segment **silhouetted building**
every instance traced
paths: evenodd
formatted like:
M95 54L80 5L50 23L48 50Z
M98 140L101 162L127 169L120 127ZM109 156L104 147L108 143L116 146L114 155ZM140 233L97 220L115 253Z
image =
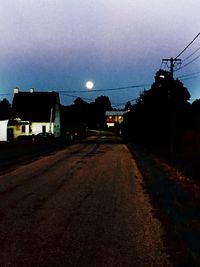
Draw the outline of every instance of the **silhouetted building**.
M59 94L55 92L36 92L31 88L29 92L20 92L17 87L14 91L14 95L12 103L12 119L8 123L8 139L16 139L20 136L26 136L35 135L39 133L51 133L56 137L60 137L60 101Z
M123 122L124 118L124 114L128 111L106 111L106 123L108 128L113 127L117 126L115 125L119 125Z

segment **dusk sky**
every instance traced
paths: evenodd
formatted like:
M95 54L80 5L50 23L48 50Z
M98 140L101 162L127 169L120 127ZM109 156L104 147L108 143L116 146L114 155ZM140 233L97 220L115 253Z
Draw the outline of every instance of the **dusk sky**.
M62 91L60 95L62 104L70 104L74 101L74 97L79 96L89 102L94 100L98 95L105 95L109 97L114 107L121 107L128 101L138 97L140 92L145 89L149 89L154 80L155 72L159 70L163 58L176 57L191 41L200 31L200 0L181 0L177 1L171 0L60 0L0 0L0 30L1 34L0 43L0 99L7 98L11 103L14 88L19 87L21 91L26 91L30 88L35 88L36 91ZM200 53L200 35L180 57L183 61L181 70L175 72L174 77L196 73L194 76L184 76L189 80L183 80L191 95L192 100L200 98ZM141 85L141 87L109 91L94 91L97 90L130 86L133 85ZM94 89L89 91L85 87L86 80L92 80L95 84ZM167 66L161 65L166 71ZM193 63L189 62L196 58Z

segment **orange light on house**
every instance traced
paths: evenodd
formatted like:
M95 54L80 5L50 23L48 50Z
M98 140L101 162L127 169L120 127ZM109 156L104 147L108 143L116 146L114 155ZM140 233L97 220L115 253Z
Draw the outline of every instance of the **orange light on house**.
M126 112L127 111L106 111L106 116L107 126L110 127L114 127L116 123L117 124L121 124L123 121L123 117Z

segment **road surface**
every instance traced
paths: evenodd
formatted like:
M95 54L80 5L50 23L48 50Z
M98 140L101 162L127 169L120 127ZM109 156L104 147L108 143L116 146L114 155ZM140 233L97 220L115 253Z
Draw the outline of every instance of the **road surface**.
M159 222L152 214L152 209L148 196L144 192L142 186L142 178L132 157L126 146L121 142L120 138L100 131L100 135L92 136L80 143L72 145L61 151L50 154L28 164L19 167L6 174L0 176L0 266L27 267L38 267L42 266L51 267L77 267L115 267L146 267L171 266L162 241L162 228Z

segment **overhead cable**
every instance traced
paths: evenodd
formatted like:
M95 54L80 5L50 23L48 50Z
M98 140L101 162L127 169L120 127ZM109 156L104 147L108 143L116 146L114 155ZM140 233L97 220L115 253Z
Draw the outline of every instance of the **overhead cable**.
M118 103L113 103L112 101L112 105L113 104L116 106L123 106L127 104L127 102L133 102L134 102L140 98L139 97L129 100L126 101L126 102Z
M200 50L200 47L198 48L192 53L184 59L183 58L182 63L189 59L190 58L197 52Z
M61 93L62 95L74 98L78 98L80 96L74 95L73 95L65 93ZM81 97L81 99L88 101L93 101L93 99L89 98L87 98L83 97L85 98Z
M200 55L198 55L198 56L194 58L194 59L190 61L186 64L175 70L176 71L180 70L189 65L195 61L200 58Z
M64 93L92 93L105 91L109 91L124 90L134 88L139 88L151 85L149 84L141 84L139 85L133 85L124 87L108 88L103 89L89 90L70 90L72 91L68 90L60 90L57 92Z
M193 76L199 74L200 74L200 71L192 73L190 73L179 76L176 78L184 78L189 76Z
M198 75L196 76L184 78L180 79L183 81L196 79L200 77L200 75Z
M179 55L182 55L189 47L200 35L200 31L191 42L178 54L175 59L177 59L177 58L181 56Z

